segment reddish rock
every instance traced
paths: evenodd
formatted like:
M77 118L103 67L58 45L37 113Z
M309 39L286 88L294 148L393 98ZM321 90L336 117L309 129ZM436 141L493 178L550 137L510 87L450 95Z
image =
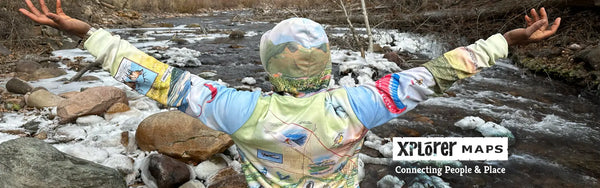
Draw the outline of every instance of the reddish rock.
M164 188L179 187L187 182L192 179L191 174L191 170L186 164L182 162L162 154L153 154L147 157L146 162L147 166L142 167L142 174L145 183L149 185L153 184L160 188Z
M80 93L81 92L75 91L71 91L73 92L68 92L60 94L59 95L59 96L64 98L67 99L68 99Z
M62 119L58 122L62 124L75 121L79 117L89 115L101 115L107 111L109 107L116 103L121 103L128 104L128 101L125 92L115 87L109 87L106 86L102 87L97 87L86 89L86 90L75 95L74 96L59 103L57 110L57 115Z
M179 111L171 111L155 114L150 116L141 122L136 132L135 138L138 145L143 151L155 151L188 162L198 163L207 159L217 153L221 153L231 146L233 142L229 136L225 133L213 130L206 126L199 120Z
M113 114L111 113L116 113L125 112L130 110L130 108L127 104L121 103L116 103L110 107L107 111L106 113Z

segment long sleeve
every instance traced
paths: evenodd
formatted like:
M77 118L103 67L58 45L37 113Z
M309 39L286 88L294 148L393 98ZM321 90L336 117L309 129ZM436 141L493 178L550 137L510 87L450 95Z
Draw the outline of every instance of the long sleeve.
M136 91L162 104L174 107L194 117L198 118L210 128L232 134L248 120L253 111L261 92L242 92L220 85L216 82L203 79L186 71L165 64L146 54L118 36L113 36L108 32L101 29L92 34L85 43L84 46L92 55L96 57L96 61L102 62L102 68L109 71L116 80L122 82L131 87Z
M503 36L499 34L490 37L486 40L480 40L473 44L465 47L460 47L446 53L440 57L424 64L423 66L384 76L384 77L372 84L351 88L347 88L352 107L358 118L368 129L378 126L415 108L421 102L427 99L427 96L435 92L440 93L449 88L455 81L472 76L479 72L483 69L494 65L496 60L507 56L508 52L508 46Z

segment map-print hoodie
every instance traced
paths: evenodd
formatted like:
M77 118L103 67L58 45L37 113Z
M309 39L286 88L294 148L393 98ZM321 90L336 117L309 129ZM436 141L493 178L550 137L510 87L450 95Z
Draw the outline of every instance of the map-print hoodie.
M174 107L200 120L209 127L230 134L240 151L242 168L250 187L359 187L357 154L360 150L367 131L407 112L426 99L428 95L445 90L457 80L471 76L485 68L495 64L495 60L507 56L508 46L503 36L497 34L468 46L455 49L421 66L385 76L374 83L360 86L335 89L326 89L331 73L331 63L328 39L321 25L307 19L293 18L283 21L263 35L260 48L261 60L274 86L275 94L266 95L259 92L238 91L162 63L137 49L128 42L101 29L94 32L85 43L85 48L101 62L103 69L108 70L116 79L129 85L139 92L163 104Z

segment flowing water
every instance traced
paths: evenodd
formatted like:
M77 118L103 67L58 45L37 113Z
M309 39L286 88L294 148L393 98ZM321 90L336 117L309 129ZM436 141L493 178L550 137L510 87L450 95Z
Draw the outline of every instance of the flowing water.
M459 162L463 166L489 166L505 168L506 174L444 174L440 177L454 187L517 187L533 185L544 187L598 187L600 174L600 150L597 146L600 142L600 107L597 101L592 97L584 95L576 87L542 76L536 75L515 66L509 60L500 60L497 65L473 77L456 83L445 95L431 98L423 103L410 113L376 128L371 131L382 138L405 136L482 136L479 132L472 130L464 130L453 125L458 121L468 116L478 117L488 122L493 122L509 129L516 138L516 142L509 147L509 161L473 162ZM137 47L164 60L176 55L163 55L157 46L169 46L182 54L190 48L194 57L203 65L183 68L213 80L221 80L236 88L252 90L260 88L263 92L271 89L259 59L258 46L261 34L274 26L274 23L256 22L233 22L231 17L244 18L248 13L225 13L204 17L176 18L153 20L152 22L174 23L177 27L171 28L121 29L112 31L130 39ZM382 165L367 162L365 169L366 175L361 185L365 187L374 187L377 181L386 175L397 176L409 186L416 182L424 182L416 175L395 173L394 168L402 163L394 162ZM413 48L429 57L440 55L440 51L430 49L444 49L443 45L434 43L429 46ZM327 30L331 38L343 35L347 30L327 25ZM246 31L245 37L241 39L228 39L228 33L233 30ZM345 63L334 60L334 70L336 80L340 78L340 65ZM252 77L257 81L256 85L248 86L241 83L244 77ZM379 152L367 148L362 152L373 157L384 158ZM406 42L413 41L430 41L422 38L405 38ZM350 53L333 47L338 54ZM177 26L196 24L202 27L191 27ZM417 166L430 164L414 163L409 165ZM182 61L194 63L194 59ZM344 59L338 56L333 59ZM401 40L395 43L405 42Z

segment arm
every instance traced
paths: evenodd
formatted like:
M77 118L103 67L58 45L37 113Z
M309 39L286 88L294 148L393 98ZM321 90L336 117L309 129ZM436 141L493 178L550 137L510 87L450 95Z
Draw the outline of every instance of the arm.
M188 114L198 118L204 123L211 128L231 134L237 130L249 118L253 111L260 92L239 92L231 88L227 88L212 81L206 80L182 70L165 64L146 54L118 36L113 36L108 32L101 29L92 32L90 27L87 23L69 17L62 12L60 0L57 0L57 14L50 14L43 0L39 0L44 14L40 13L31 3L30 0L26 0L31 12L21 8L21 12L40 24L45 24L79 36L90 36L85 42L84 46L98 61L102 62L102 68L109 71L114 78L128 85L138 92L155 100L162 104L175 107Z
M387 75L373 84L354 88L347 88L352 107L361 122L369 129L378 126L415 108L417 104L427 99L427 96L435 92L440 93L449 88L455 81L472 76L484 69L493 65L498 58L507 57L509 45L520 45L540 41L554 34L560 24L560 18L557 18L554 25L548 29L547 13L541 8L541 17L532 9L533 18L525 17L528 27L512 30L503 35L499 34L494 35L485 40L480 40L466 47L460 47L446 53L440 57L426 63L421 67L411 69L397 73Z

